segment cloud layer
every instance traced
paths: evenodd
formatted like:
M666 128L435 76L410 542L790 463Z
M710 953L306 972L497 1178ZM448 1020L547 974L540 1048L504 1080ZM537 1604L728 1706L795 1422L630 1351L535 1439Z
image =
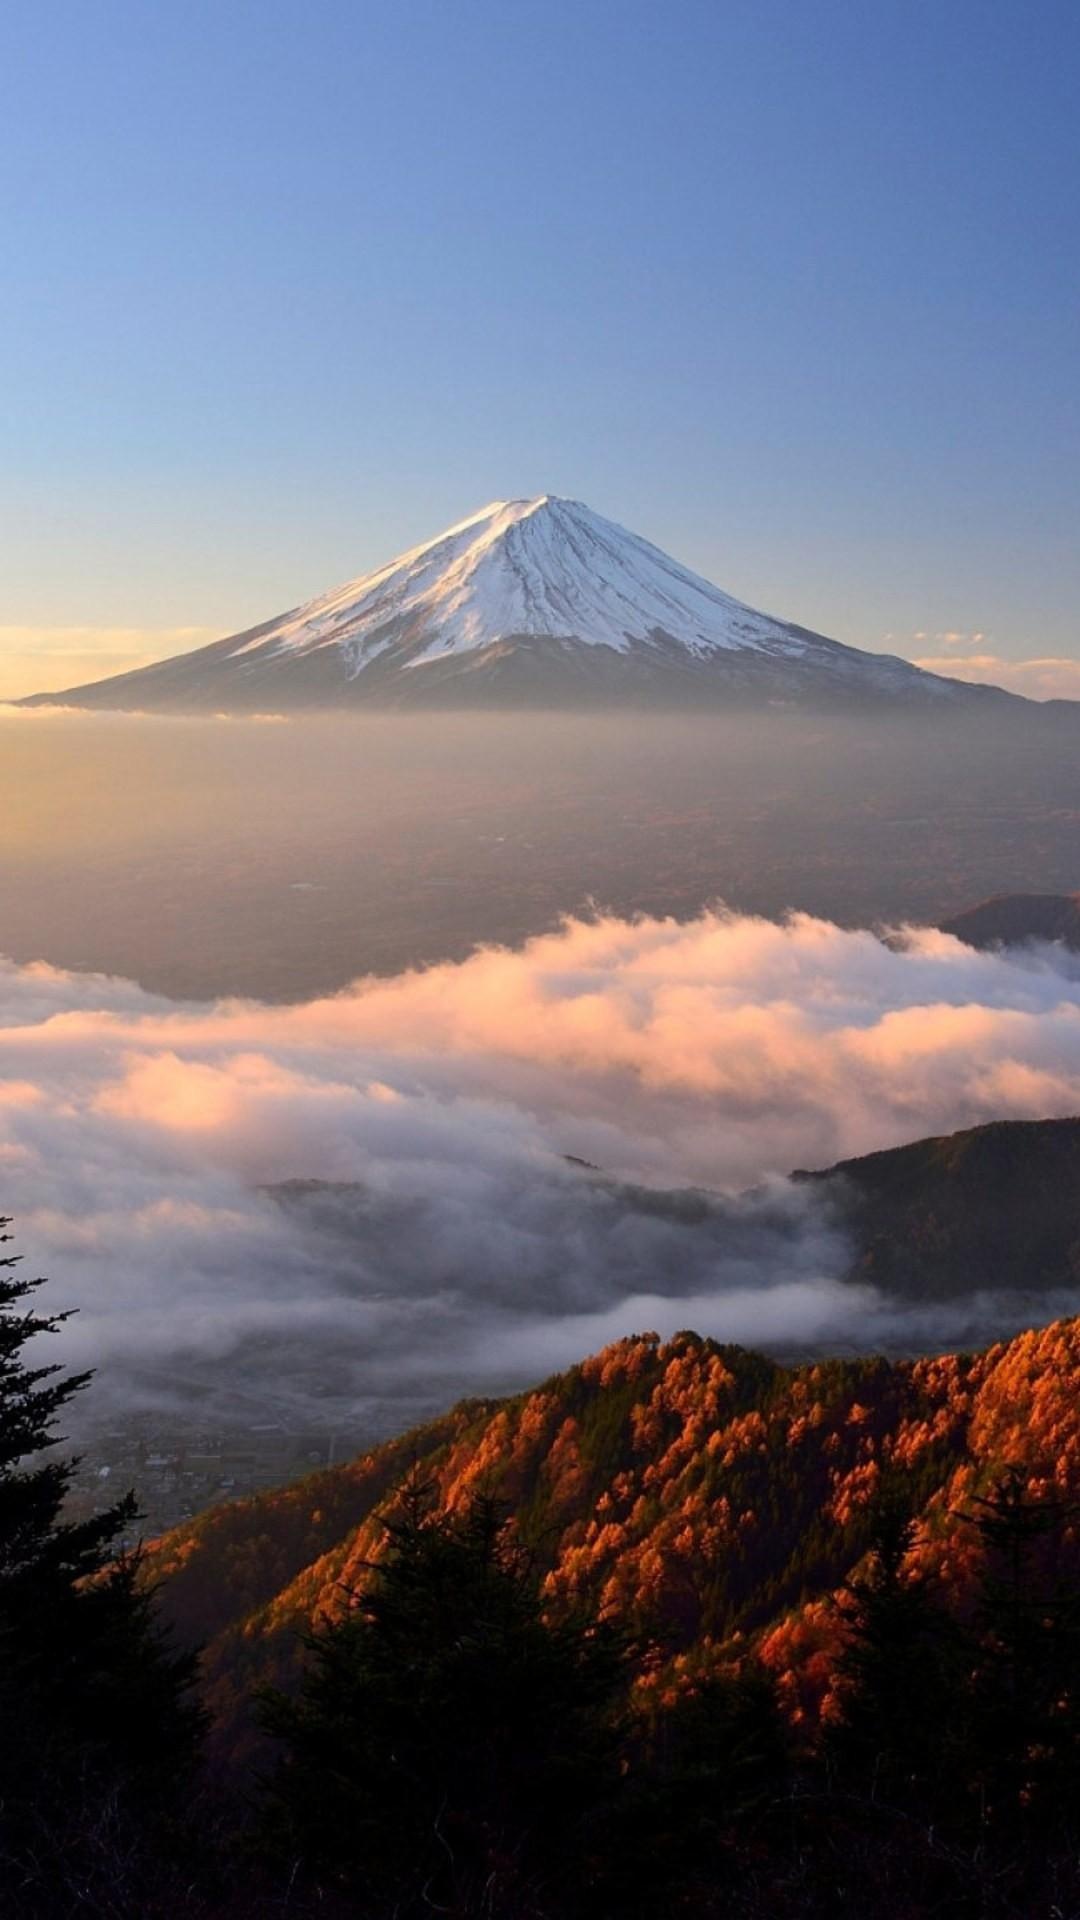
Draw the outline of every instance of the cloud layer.
M334 997L281 1008L243 1001L181 1007L119 980L0 965L0 1211L17 1213L21 1246L81 1311L70 1332L71 1357L102 1363L113 1391L198 1393L210 1382L294 1406L318 1395L344 1409L527 1381L634 1327L683 1325L745 1341L868 1345L905 1337L905 1313L842 1284L846 1250L784 1173L993 1118L1080 1112L1080 977L1062 953L978 954L939 932L907 929L886 941L799 915L782 924L712 913L692 922L580 920L515 952L483 949L465 963L358 984ZM698 1187L726 1197L707 1207L641 1191Z
M1029 699L1039 701L1055 699L1080 700L1080 659L1064 656L1051 656L1009 660L984 649L961 654L921 655L913 663L926 670L974 684L992 684ZM968 640L977 645L983 635L942 635L930 636L946 644Z
M136 668L193 648L216 637L213 629L192 626L150 629L117 627L0 625L0 700L15 700L33 693L58 690Z

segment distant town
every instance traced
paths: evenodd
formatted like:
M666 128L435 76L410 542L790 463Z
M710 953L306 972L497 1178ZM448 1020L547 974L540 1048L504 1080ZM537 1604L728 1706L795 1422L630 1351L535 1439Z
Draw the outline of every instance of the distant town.
M281 1421L199 1427L149 1413L127 1416L114 1425L95 1428L84 1438L68 1504L69 1518L83 1519L112 1505L130 1489L138 1501L138 1519L126 1544L133 1547L140 1538L152 1538L191 1519L208 1506L302 1479L306 1475L354 1458L402 1429L400 1401L364 1409L362 1420L333 1430L290 1427ZM424 1401L409 1410L418 1423L440 1410L436 1400Z

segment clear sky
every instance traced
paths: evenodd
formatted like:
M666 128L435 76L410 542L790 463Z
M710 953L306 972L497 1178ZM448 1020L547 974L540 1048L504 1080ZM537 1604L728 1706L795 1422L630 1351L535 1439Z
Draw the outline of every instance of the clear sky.
M0 694L80 678L244 626L377 564L492 498L551 491L582 497L752 602L852 642L928 657L1055 660L1080 694L1080 644L1080 8L1070 0L340 0L45 0L6 8L0 21L0 178L5 296L0 305Z

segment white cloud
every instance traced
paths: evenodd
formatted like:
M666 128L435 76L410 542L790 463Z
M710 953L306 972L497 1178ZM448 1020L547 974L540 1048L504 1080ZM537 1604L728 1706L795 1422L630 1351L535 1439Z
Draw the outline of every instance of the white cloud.
M123 981L0 965L0 1211L17 1213L22 1245L82 1310L69 1336L81 1359L105 1359L114 1385L148 1366L162 1379L258 1379L260 1394L353 1396L426 1390L437 1398L485 1384L527 1379L643 1322L747 1339L873 1341L900 1324L892 1307L839 1285L846 1251L785 1172L989 1119L1080 1112L1080 970L1061 954L978 954L934 930L909 931L890 944L800 914L784 924L712 913L687 924L655 920L574 922L513 952L487 948L463 963L358 983L342 994L298 1005L176 1006ZM758 1198L700 1210L651 1201L613 1182L735 1191L764 1182ZM353 1182L349 1191L295 1191L284 1208L263 1189L289 1179ZM572 1154L613 1176L606 1184L567 1164Z

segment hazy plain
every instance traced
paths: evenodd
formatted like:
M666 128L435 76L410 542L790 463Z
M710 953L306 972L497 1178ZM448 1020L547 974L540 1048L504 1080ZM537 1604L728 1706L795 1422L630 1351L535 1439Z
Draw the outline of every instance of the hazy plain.
M618 913L691 915L713 900L771 916L796 906L853 926L905 918L934 921L996 890L1073 890L1080 880L1080 725L1039 708L1010 723L825 720L785 713L724 719L483 715L241 721L0 712L0 951L15 959L119 973L157 991L181 997L244 993L280 1001L335 989L356 976L466 955L479 941L517 942L592 902Z

